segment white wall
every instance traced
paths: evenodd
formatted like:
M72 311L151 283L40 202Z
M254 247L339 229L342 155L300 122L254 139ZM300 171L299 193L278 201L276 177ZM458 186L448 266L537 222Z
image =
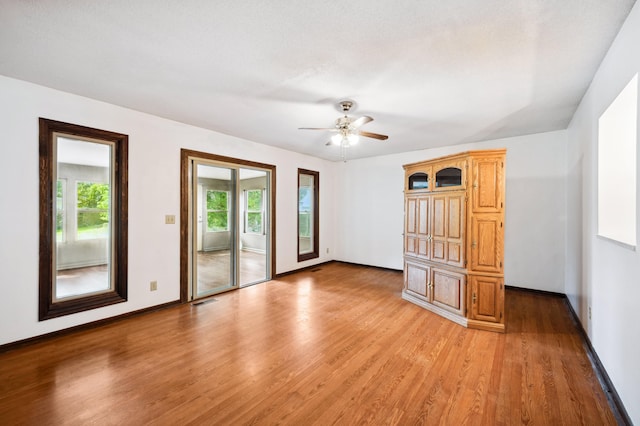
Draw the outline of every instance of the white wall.
M640 425L640 369L637 364L640 359L640 332L637 326L637 308L640 297L640 251L627 248L597 236L597 153L598 119L605 110L636 73L640 72L640 56L637 51L640 44L640 5L636 3L602 63L588 91L584 97L568 129L568 152L567 159L568 181L568 215L572 218L567 234L568 261L566 267L566 292L604 366L634 423ZM636 193L636 200L640 200L640 195ZM591 306L591 320L588 313Z
M342 212L336 220L337 226L336 240L338 247L335 258L349 262L402 270L403 194L404 164L425 160L469 150L507 148L506 174L505 273L505 281L507 285L564 293L564 282L566 207L565 203L566 131L546 133L411 152L388 156L349 161L340 165L337 183L341 187L338 203Z
M335 163L259 144L89 99L0 76L0 110L3 132L0 148L0 177L3 189L0 214L0 344L7 343L179 299L179 247L180 149L185 148L276 165L276 216L277 274L332 259L325 249L333 246L334 212L333 192ZM128 267L129 297L128 302L50 320L38 322L38 259L39 215L38 117L62 121L122 133L129 135L129 257ZM298 263L296 251L297 167L319 171L321 180L321 255L319 259ZM164 225L165 214L176 215L176 225ZM158 280L158 291L149 292L150 280Z

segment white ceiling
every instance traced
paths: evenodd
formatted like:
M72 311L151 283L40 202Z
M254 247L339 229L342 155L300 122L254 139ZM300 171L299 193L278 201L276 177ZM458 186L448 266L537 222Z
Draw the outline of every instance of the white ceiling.
M358 102L354 116L369 115L376 119L362 129L391 136L387 141L365 139L348 153L351 159L561 129L565 129L607 50L635 0L402 0L398 1L222 0L211 1L125 0L96 1L76 0L38 1L0 0L0 70L1 74L262 143L332 160L340 159L339 147L326 147L330 133L296 130L300 127L330 127L340 115L336 108L337 100L349 98Z

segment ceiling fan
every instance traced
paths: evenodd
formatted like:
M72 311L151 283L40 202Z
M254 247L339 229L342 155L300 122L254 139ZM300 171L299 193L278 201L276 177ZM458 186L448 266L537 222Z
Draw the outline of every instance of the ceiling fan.
M332 132L336 133L326 145L339 145L342 149L342 156L344 161L344 149L356 144L359 140L359 136L382 140L387 140L389 136L365 131L358 129L364 125L374 120L369 116L363 116L358 118L350 117L347 114L355 104L350 100L343 100L338 103L338 107L345 115L337 119L333 128L316 128L304 127L298 129L305 130L319 130Z

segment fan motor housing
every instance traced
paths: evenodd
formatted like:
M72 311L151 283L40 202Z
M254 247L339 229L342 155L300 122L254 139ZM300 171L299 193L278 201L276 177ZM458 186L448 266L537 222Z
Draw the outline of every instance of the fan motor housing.
M353 105L353 101L345 100L339 103L340 106L342 111L346 113L347 112L351 109Z
M351 122L351 120L349 117L345 116L344 117L340 117L337 119L336 120L336 128L340 129L344 129L348 128Z

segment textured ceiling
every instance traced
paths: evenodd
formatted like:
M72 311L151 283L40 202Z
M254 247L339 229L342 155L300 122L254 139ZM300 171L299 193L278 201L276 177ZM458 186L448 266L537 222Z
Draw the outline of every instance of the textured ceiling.
M369 115L376 119L362 129L391 136L387 141L365 139L349 151L349 159L561 129L566 127L607 50L635 1L631 0L490 0L312 1L308 0L124 1L12 1L0 0L0 74L262 143L333 160L340 159L339 148L326 146L330 133L296 130L300 127L330 127L340 115L336 108L337 101L348 97L358 103L353 116Z

